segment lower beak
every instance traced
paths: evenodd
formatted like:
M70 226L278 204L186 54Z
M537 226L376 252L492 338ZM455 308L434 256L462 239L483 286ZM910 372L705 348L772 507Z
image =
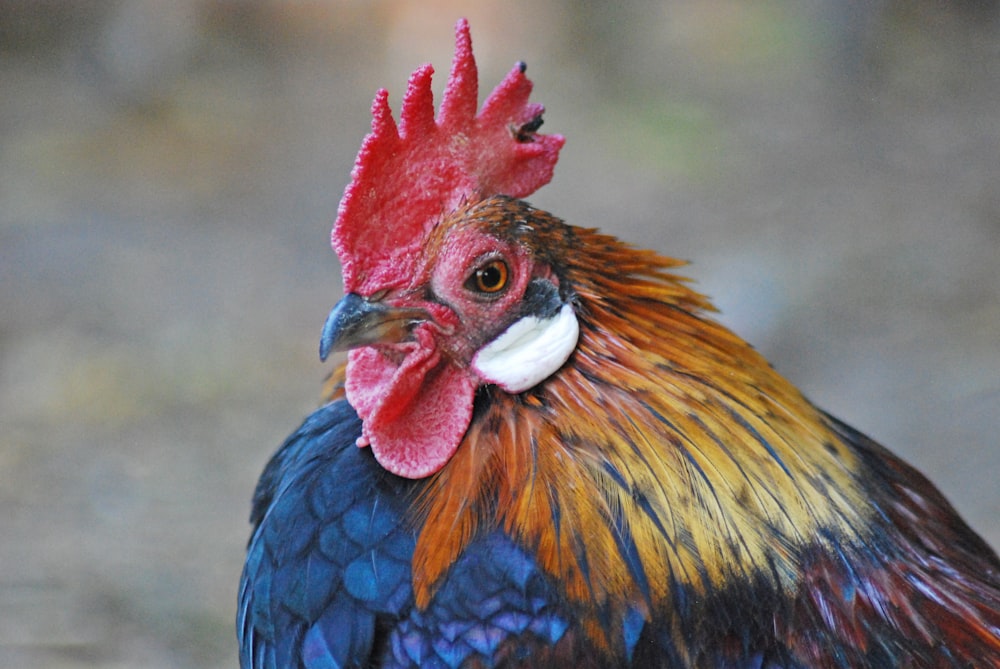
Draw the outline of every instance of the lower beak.
M427 320L428 314L423 309L391 306L377 301L373 302L355 293L347 293L335 306L330 313L323 328L320 343L320 358L325 361L330 353L381 343L396 343L404 341L410 334L414 325Z

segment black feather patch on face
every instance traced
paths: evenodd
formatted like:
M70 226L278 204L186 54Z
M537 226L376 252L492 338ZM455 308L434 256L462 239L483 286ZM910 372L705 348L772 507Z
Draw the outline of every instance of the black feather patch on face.
M554 317L563 305L557 286L547 279L533 279L528 285L524 294L521 311L522 316L532 315L544 319Z

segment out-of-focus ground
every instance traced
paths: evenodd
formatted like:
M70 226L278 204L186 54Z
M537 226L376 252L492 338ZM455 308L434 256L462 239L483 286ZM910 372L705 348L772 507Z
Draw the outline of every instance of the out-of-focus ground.
M389 87L396 108L410 71L427 60L437 64L439 92L450 62L454 21L470 17L484 92L521 58L548 108L545 128L569 136L556 178L531 200L575 224L601 227L640 245L694 261L688 272L723 310L722 316L822 406L885 443L930 475L993 546L1000 546L1000 15L996 2L705 1L616 3L524 0L463 3L128 0L117 2L0 1L0 667L70 669L101 667L234 667L233 618L251 491L268 456L315 403L326 368L317 360L318 331L340 292L339 268L328 244L328 232L379 86Z

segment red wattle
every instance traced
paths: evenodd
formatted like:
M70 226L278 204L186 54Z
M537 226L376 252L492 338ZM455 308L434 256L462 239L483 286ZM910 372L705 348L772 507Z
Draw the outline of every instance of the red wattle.
M350 352L345 389L349 401L363 420L363 440L369 443L378 462L391 473L407 478L422 478L440 470L456 451L470 422L477 381L467 372L441 360L432 349L414 347L399 364L374 348L367 347Z

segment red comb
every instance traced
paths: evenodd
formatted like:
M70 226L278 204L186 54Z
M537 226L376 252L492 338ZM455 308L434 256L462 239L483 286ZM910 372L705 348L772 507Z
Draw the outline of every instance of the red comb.
M524 73L524 65L519 62L489 96L477 116L478 78L467 20L461 19L456 26L456 50L436 122L431 89L432 66L424 64L411 75L403 101L398 129L391 113L386 89L377 92L372 108L372 130L362 144L333 228L332 244L341 261L346 291L364 295L387 287L403 285L417 273L416 261L421 242L440 217L464 201L497 194L523 198L549 181L565 138L561 136L536 134L544 107L528 101L532 85Z

